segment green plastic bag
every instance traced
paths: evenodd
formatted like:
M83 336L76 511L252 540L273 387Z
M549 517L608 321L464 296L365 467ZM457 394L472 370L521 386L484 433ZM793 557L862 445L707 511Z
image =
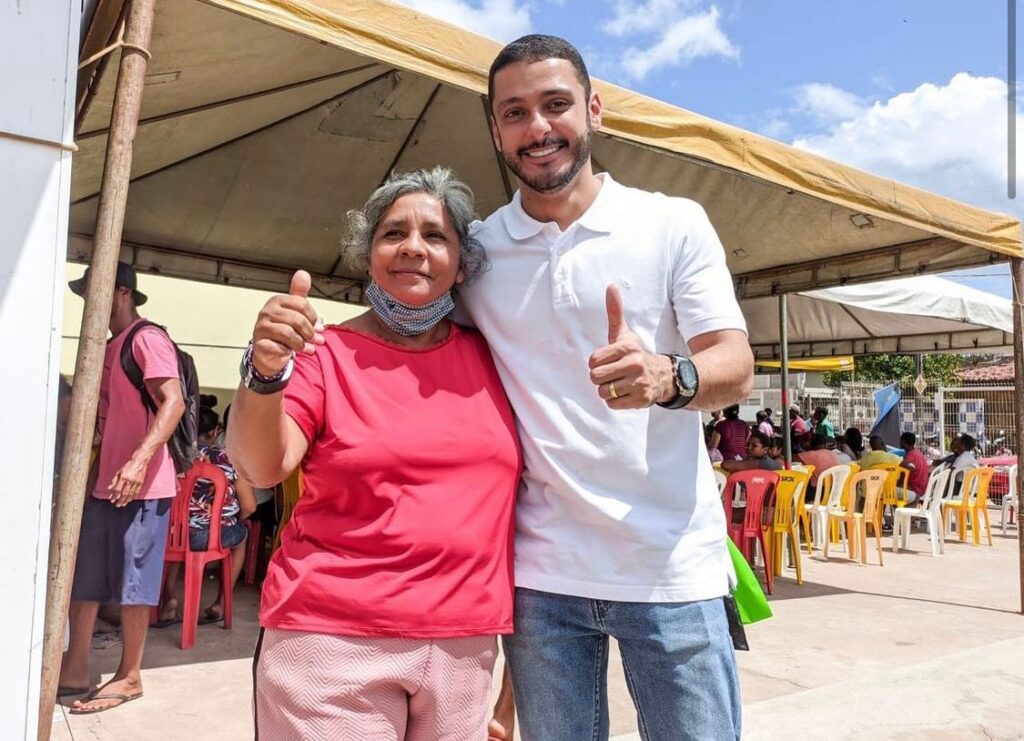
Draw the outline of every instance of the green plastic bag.
M738 610L741 623L746 625L772 617L772 612L769 604L753 571L730 537L726 541L736 574L738 583L733 594Z

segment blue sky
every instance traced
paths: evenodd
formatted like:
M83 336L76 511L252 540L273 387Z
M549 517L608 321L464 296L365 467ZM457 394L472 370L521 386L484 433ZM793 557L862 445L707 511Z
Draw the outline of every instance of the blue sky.
M532 31L564 36L582 50L593 75L674 104L874 172L972 204L1024 217L1020 198L1011 202L1006 193L1006 0L886 0L594 0L407 0L403 3L503 42ZM967 285L1009 297L1011 288L1005 265L979 269L957 278ZM1017 138L1024 145L1020 120Z

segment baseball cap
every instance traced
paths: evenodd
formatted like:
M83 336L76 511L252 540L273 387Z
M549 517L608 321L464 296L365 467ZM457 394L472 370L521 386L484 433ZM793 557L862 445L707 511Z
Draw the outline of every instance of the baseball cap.
M140 306L146 303L148 299L146 295L137 290L137 276L134 267L128 263L118 261L114 286L127 288L131 291L135 305ZM85 291L91 268L87 268L84 275L76 280L69 281L68 285L71 291L78 296L84 296Z

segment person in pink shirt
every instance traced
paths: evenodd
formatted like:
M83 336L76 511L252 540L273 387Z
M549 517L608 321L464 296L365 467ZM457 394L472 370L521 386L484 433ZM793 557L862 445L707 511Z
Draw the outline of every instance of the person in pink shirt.
M903 458L902 465L910 471L908 487L914 494L917 501L920 501L927 486L930 468L928 460L923 453L916 446L916 435L912 432L904 432L900 438L900 444L905 452Z
M449 322L454 287L479 275L487 265L482 246L468 231L473 209L472 194L448 169L438 168L391 176L350 219L349 249L368 262L370 311L340 325L323 327L308 299L310 274L298 270L286 295L272 297L261 311L242 364L243 381L234 400L228 434L228 454L241 475L261 487L274 486L301 465L304 490L267 570L260 607L261 634L254 659L254 714L258 736L265 739L348 738L417 740L485 738L497 635L513 631L513 508L522 465L515 420L483 335ZM511 693L506 684L505 708L501 718L511 717Z
M105 711L142 696L141 664L152 605L158 605L171 502L176 494L176 473L166 445L185 409L176 350L166 333L156 326L146 326L133 334L132 353L144 379L144 390L157 410L150 414L138 389L134 386L121 364L122 346L136 324L144 321L136 309L147 300L138 290L135 269L122 261L118 266L101 385L97 424L100 445L90 480L94 484L84 507L70 607L70 643L61 667L58 695L84 694L90 690L89 653L99 605L113 600L121 604L122 658L112 679L72 705L71 714L87 714ZM83 296L90 271L68 285L75 294Z
M724 461L743 460L746 456L746 444L751 432L750 426L739 418L740 409L738 404L723 409L724 419L717 423L712 434L710 447L719 449Z

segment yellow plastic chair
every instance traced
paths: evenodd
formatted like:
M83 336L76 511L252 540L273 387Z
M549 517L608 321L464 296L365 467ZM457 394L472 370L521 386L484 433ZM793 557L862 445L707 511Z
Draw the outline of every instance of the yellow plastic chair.
M779 477L776 489L775 514L769 535L769 549L772 555L771 559L775 574L781 576L784 546L787 537L792 561L795 567L797 584L802 584L802 570L797 523L798 517L803 524L804 532L810 550L810 525L804 505L804 493L808 485L809 474L801 471L782 471L777 472Z
M870 467L870 470L878 470L887 472L888 476L883 492L883 504L894 508L905 507L907 503L904 493L909 489L909 482L910 470L897 464L877 464Z
M282 534L302 493L303 488L301 474L301 469L297 468L282 484L281 510L279 514L277 531L275 537L272 550L276 550L280 545Z
M842 536L844 527L848 558L855 561L859 555L862 564L866 564L866 543L867 529L869 525L873 528L879 559L879 565L883 565L881 546L882 496L888 472L867 470L859 472L851 476L839 506L829 506L829 524L837 523ZM863 487L863 509L858 511L858 492ZM824 559L828 558L830 539L826 539L823 550Z
M980 545L980 526L983 520L987 532L988 544L992 545L991 529L987 510L989 486L996 470L990 467L978 467L965 471L959 497L943 502L943 526L952 516L956 517L958 537L961 542L966 542L966 530L969 519L971 526L974 545Z

